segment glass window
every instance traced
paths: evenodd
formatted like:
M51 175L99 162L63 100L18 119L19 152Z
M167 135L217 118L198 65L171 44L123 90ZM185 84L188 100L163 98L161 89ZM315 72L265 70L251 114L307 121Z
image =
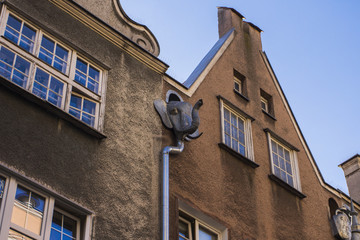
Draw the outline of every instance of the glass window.
M261 97L261 106L262 110L265 110L263 111L268 112L268 102L265 98Z
M199 240L218 240L218 235L209 230L202 226L200 226L199 229Z
M5 182L6 181L5 178L1 177L0 178L0 206L1 208L2 199L4 198Z
M294 171L292 165L293 165L291 157L291 151L281 144L271 139L271 149L272 157L273 173L282 180L290 185L290 186L295 187L294 182L295 182L294 175Z
M10 14L9 15L8 20L6 26L4 36L8 39L21 47L32 54L34 47L34 43L36 35L36 31L33 29L28 25L19 19Z
M76 65L75 78L74 80L80 84L84 86L90 90L96 93L98 93L99 87L100 71L95 68L89 64L79 59L77 59Z
M238 115L236 113L225 107L224 108L223 110L224 114L223 119L225 120L223 121L224 127L224 132L225 144L241 154L241 155L246 156L245 132L244 125L245 127L245 120Z
M43 99L44 99L60 108L61 106L63 96L63 93L64 83L57 79L51 75L44 71L39 68L37 68L34 81L32 92L36 95Z
M86 123L87 124L94 127L95 121L96 103L87 99L84 98L77 95L72 94L71 96L69 112L70 114Z
M64 48L57 43L44 36L42 38L41 45L39 53L39 58L63 73L66 73L69 51Z
M18 186L16 192L15 200L12 215L11 222L15 224L36 234L40 235L41 230L44 211L45 202L45 198L44 198L37 194L25 188Z
M243 94L242 83L242 81L236 77L234 75L234 90L241 94Z
M189 222L182 219L179 219L179 240L190 240L191 238L191 226Z
M8 240L33 240L33 238L30 238L12 229L10 229L9 233Z
M25 88L29 77L30 64L31 63L14 53L8 49L2 46L1 45L0 54L0 75L7 79L24 88Z
M77 221L57 211L54 211L51 229L51 233L50 240L69 240L76 239L77 233L76 234Z

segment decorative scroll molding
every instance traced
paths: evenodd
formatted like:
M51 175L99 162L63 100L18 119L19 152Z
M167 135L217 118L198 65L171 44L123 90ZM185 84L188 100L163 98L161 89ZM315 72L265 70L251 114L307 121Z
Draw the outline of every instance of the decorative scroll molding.
M142 62L150 68L157 72L161 74L167 70L168 66L160 60L155 56L148 52L143 48L139 48L139 46L132 41L130 41L126 35L113 28L84 9L72 1L66 0L48 0L58 7L69 14L76 19L94 31L138 60ZM139 42L140 40L134 37ZM147 42L144 40L145 44Z
M117 14L126 24L137 31L128 36L131 40L155 56L159 56L160 50L159 45L155 37L149 29L144 25L137 23L128 17L127 15L121 6L120 1L121 0L113 0L113 4Z

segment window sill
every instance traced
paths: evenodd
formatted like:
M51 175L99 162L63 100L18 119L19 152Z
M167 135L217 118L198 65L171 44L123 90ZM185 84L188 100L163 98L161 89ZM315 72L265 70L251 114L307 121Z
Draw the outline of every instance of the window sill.
M249 102L249 99L244 95L234 89L235 94L236 94L246 101Z
M226 151L243 162L244 163L248 165L253 168L256 168L260 166L260 165L251 160L240 154L228 146L223 143L218 143L218 146L222 149Z
M60 118L65 120L85 132L99 139L103 139L107 137L105 135L94 128L86 124L74 117L68 113L46 101L36 96L19 86L4 78L0 76L0 85L3 86L8 89L17 94L18 94L30 102L31 102L37 105Z
M272 120L277 121L277 120L274 116L267 112L262 109L262 112L267 116L272 119Z
M306 198L306 195L305 195L299 191L282 180L275 175L273 174L269 174L269 178L276 183L288 191L301 199Z

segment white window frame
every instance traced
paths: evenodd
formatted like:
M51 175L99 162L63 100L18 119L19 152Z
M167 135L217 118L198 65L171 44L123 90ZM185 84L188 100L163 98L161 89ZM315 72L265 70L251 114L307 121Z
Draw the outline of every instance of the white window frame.
M234 90L239 93L243 95L243 81L235 76L234 77ZM238 84L239 88L240 89L236 89L236 84Z
M74 216L62 209L57 207L56 203L56 197L34 187L34 183L28 183L18 179L10 175L5 174L1 173L0 176L6 179L4 193L3 201L0 208L0 239L8 239L8 235L10 230L11 229L27 236L36 240L41 240L50 239L51 229L53 214L54 210L76 221L76 240L89 240L91 236L91 227L92 215L86 215L83 225L80 220L80 219ZM42 221L41 231L39 235L23 228L11 222L13 207L14 207L16 191L18 185L30 191L39 195L45 199L44 210ZM83 233L84 233L83 238L80 238L81 234L81 229ZM82 230L81 227L85 228Z
M283 181L285 183L301 192L301 186L298 162L296 150L285 144L284 143L284 142L279 140L269 132L267 132L268 144L270 156L271 168L272 174ZM294 186L289 185L288 183L282 180L279 176L275 175L275 166L273 158L273 153L271 141L273 141L288 151L289 151L290 155L290 161L292 170L293 182Z
M179 214L180 212L189 217L194 221L194 228L196 229L192 229L190 230L195 232L195 239L192 239L192 235L190 235L190 239L193 240L199 240L199 228L200 226L204 228L217 235L218 240L228 240L228 230L226 227L210 217L203 213L198 210L191 207L187 204L181 200L179 200ZM190 221L185 218L179 216L179 218L184 219L188 222ZM191 226L193 224L190 224L190 228ZM178 236L179 238L179 233Z
M266 112L269 113L269 107L268 103L269 104L268 100L263 97L261 97L261 109ZM264 108L263 106L264 103Z
M237 151L238 153L252 161L255 161L253 145L252 132L251 121L253 121L237 111L232 107L228 104L224 103L223 99L220 99L220 103L221 123L221 127L222 143L226 145L225 143L225 139L224 114L224 108L225 108L235 115L238 118L242 119L244 122L244 127L245 147L245 155L243 155L239 152Z
M22 89L29 91L32 95L32 88L34 83L35 71L37 67L39 67L52 75L65 84L63 94L62 103L60 109L66 112L71 116L69 109L71 94L75 93L96 103L95 121L94 126L88 125L82 121L74 117L76 119L86 125L96 129L101 132L103 129L103 121L105 109L106 80L107 76L107 71L98 64L84 56L79 54L73 49L72 49L65 44L41 29L33 25L30 21L26 20L14 11L9 11L5 4L3 6L0 19L0 44L21 57L30 62L29 78L26 87ZM10 13L36 30L36 35L34 43L34 48L31 54L16 44L4 37L4 33L8 17ZM68 56L66 73L64 73L38 58L41 45L41 41L44 36L55 42L68 51L69 56ZM99 71L99 85L98 94L92 91L74 80L76 68L76 62L78 58Z
M191 222L182 217L179 217L179 221L181 221L187 224L188 228L189 236L188 240L192 240L192 231ZM178 237L181 238L179 237L185 238L181 236L180 237L180 232L179 232Z

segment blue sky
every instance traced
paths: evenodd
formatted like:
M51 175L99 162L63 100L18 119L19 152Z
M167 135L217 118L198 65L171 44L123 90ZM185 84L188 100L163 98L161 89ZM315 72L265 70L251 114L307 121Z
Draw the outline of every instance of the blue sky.
M347 193L346 181L341 169L336 166L359 152L359 144L360 128L359 124L360 114L357 96L360 89L359 61L360 51L360 29L359 22L360 0L304 0L300 1L276 0L191 0L174 1L156 0L119 0L129 17L138 22L147 26L154 33L160 44L160 59L170 65L168 74L181 82L185 80L200 61L218 39L217 26L217 6L232 7L245 16L245 20L253 23L263 30L262 37L263 49L267 54L313 155L327 183Z

